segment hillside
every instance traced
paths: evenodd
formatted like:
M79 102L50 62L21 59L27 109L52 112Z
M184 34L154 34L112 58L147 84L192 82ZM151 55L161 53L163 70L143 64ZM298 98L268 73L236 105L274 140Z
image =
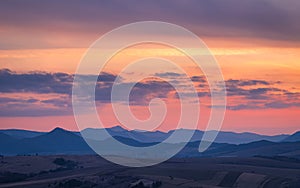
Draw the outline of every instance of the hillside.
M18 139L0 132L0 154L5 155L33 155L37 154L41 155L68 154L94 154L94 153L82 137L76 133L59 128L56 128L50 132L31 138ZM300 142L273 142L265 140L261 140L243 144L219 143L213 143L205 152L199 153L198 149L200 141L192 141L186 145L184 149L175 156L177 157L183 158L198 157L249 157L258 155L261 156L291 156L296 158L300 158ZM136 131L127 131L119 128L108 131L116 135L113 137L122 143L136 147L147 147L156 144L160 142L141 142L133 137L129 138L129 133L137 134L142 139L144 134L150 138L146 133L140 134ZM109 138L102 140L97 140L89 139L89 144L96 146L100 151L105 151L109 154L114 153L116 149L113 144L112 146ZM165 152L170 151L179 143L165 143ZM149 134L154 139L155 137L155 132ZM128 153L125 149L125 151L117 151L121 154L123 152ZM97 147L100 144L102 148ZM163 135L161 132L157 134ZM118 132L122 134L115 134ZM199 134L200 131L195 133Z
M295 142L300 141L300 131L298 132L297 132L289 136L282 141L286 142Z

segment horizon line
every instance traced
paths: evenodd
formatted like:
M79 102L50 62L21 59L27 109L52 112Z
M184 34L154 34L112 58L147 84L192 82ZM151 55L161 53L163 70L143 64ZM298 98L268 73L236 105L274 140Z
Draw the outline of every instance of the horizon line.
M80 130L70 130L63 127L58 126L54 128L47 131L43 131L28 129L24 129L14 128L4 129L0 128L0 131L13 130L29 131L34 132L44 133L48 133L53 131L56 129L62 129L66 131L79 133L84 130L89 129L99 129L97 130L105 129L109 129L119 127L123 129L124 130L129 131L152 132L156 132L169 133L170 131L179 130L190 130L206 132L207 131L218 131L216 130L211 130L193 129L182 129L184 128L176 129L171 129L167 131L155 130L150 130L152 131L133 129L131 130L123 127L120 125L115 125L115 126L103 128L88 127L84 129ZM243 134L247 133L260 135L263 136L271 136L288 135L292 135L298 132L300 132L300 130L296 130L296 131L291 133L273 134L272 135L268 134L259 134L261 133L247 131L243 132L239 132L227 130L220 130L219 132L235 133L239 134Z

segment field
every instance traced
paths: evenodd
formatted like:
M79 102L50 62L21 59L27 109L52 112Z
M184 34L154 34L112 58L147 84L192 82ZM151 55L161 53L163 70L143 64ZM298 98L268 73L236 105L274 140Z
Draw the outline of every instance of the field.
M0 160L0 187L101 187L197 187L210 188L225 187L239 187L248 188L262 187L266 188L287 187L300 187L300 162L296 159L284 157L263 157L241 158L212 158L178 159L172 159L156 166L140 168L132 168L124 167L110 163L98 156L94 155L77 156L66 155L62 156L54 155L52 156L22 156L2 157Z

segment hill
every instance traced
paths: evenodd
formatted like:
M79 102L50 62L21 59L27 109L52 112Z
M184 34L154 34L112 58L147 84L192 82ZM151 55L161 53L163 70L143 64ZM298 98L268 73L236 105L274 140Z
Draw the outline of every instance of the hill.
M300 141L300 131L298 132L297 132L291 135L284 139L282 140L285 142L296 142Z
M124 129L120 126L116 126L111 128L103 129L88 128L83 130L82 133L85 137L89 139L102 141L109 138L105 132L106 131L112 136L118 136L126 138L130 138L136 140L140 142L146 143L161 142L167 139L175 130L170 130L172 131L167 132L155 131L143 131L131 130L131 131ZM256 141L265 140L273 142L279 142L283 140L290 135L279 135L271 136L263 135L252 133L238 133L232 132L220 131L215 141L217 143L241 144L248 143ZM196 141L200 141L204 133L203 131L199 130L195 130L192 138L191 139L192 142ZM184 129L177 130L175 131L179 131L183 134L188 134L193 130ZM175 141L170 143L176 143ZM80 133L77 134L80 135Z
M39 136L31 138L17 139L3 133L0 133L0 154L5 155L35 155L36 153L40 155L71 154L76 154L80 155L85 154L94 154L94 152L88 145L83 138L76 133L59 128L56 128L48 133L43 134ZM259 141L255 141L250 143L242 144L218 143L213 143L205 152L199 153L198 149L200 141L193 141L188 143L183 150L175 156L182 158L199 157L247 157L259 155L262 156L291 156L296 158L300 158L300 142L274 142L263 140ZM111 133L121 132L123 136L114 136L115 139L125 144L137 147L146 147L157 144L159 142L141 142L135 139L127 137L129 132L142 137L143 135L136 131L128 131L118 128L117 131L110 130ZM89 143L95 146L99 143L104 147L98 149L107 151L108 154L113 151L115 152L116 149L109 140L113 138L108 138L104 140L97 140L89 139ZM165 153L174 148L178 143L165 143ZM149 137L155 138L155 132L153 132L149 135L145 132L142 133ZM128 153L127 151L118 151L121 153L123 152ZM200 134L200 131L195 134ZM165 134L157 133L163 135Z
M77 154L92 153L92 151L83 139L83 138L69 131L64 130L60 128L56 128L50 132L36 137L30 138L19 139L15 139L3 133L1 137L0 136L1 144L0 153L7 155L18 155L37 154L35 153L44 154Z
M80 132L71 132L75 135L80 136L84 135L88 139L98 141L103 141L109 138L110 136L117 137L129 138L140 142L145 143L161 142L167 139L175 130L170 130L172 131L167 132L155 131L148 131L128 130L124 129L120 126L113 127L104 129L90 128L85 129ZM247 132L243 133L239 133L223 131L220 131L215 141L217 143L242 144L263 140L271 141L272 142L288 141L290 140L284 140L291 136L290 135L277 135L273 136L263 135L252 133ZM17 139L32 138L48 134L45 132L38 132L34 131L11 129L6 130L0 130L0 133L3 133ZM195 130L192 139L191 137L191 142L200 141L204 133L204 132L200 130ZM189 134L193 130L185 129L176 130L179 131L183 134ZM300 139L296 139L300 136L298 135L292 136L290 141L299 141ZM173 141L169 143L179 143L173 140Z
M4 130L0 130L0 133L4 133L5 134L13 137L14 138L20 139L27 138L31 138L42 135L42 134L46 134L43 132L31 131L27 130L11 129L6 129Z

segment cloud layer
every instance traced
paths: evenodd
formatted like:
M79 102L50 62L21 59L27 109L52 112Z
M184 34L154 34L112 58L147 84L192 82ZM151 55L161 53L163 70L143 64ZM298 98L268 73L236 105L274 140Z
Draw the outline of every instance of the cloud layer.
M71 105L71 94L74 75L63 73L29 72L25 73L19 73L3 68L0 72L0 91L1 95L0 100L0 116L36 116L59 115L72 114ZM275 109L295 107L300 107L300 93L294 92L281 88L281 81L272 82L264 80L236 80L230 79L225 81L228 100L227 109L232 110L259 109ZM172 99L176 99L177 95L172 85L164 81L157 79L150 79L136 84L130 94L130 101L132 105L148 105L152 98ZM111 103L111 92L112 86L117 76L109 73L103 73L98 77L97 86L95 90L96 101L103 103ZM210 92L204 76L193 76L191 79L195 84L200 100L209 100ZM159 73L155 75L173 80L181 80L184 75L176 73L169 72L165 73ZM116 87L124 87L132 83L124 82L116 83ZM126 99L120 93L119 102L124 102ZM86 78L95 77L92 75L80 75ZM189 90L183 96L189 97Z
M143 2L137 0L121 1L117 0L105 1L91 1L87 2L83 1L75 0L71 3L65 0L61 1L56 0L45 2L34 0L21 1L15 0L4 0L0 2L0 27L1 33L0 37L1 43L0 48L36 48L59 47L74 47L85 46L101 34L121 25L137 21L154 20L166 21L184 26L191 30L200 36L219 37L262 38L270 40L274 40L294 42L299 42L300 38L300 26L298 23L300 3L296 0L288 0L284 1L276 0L253 0L249 1L231 0L222 1L216 0L193 0L186 2L179 0L170 0L155 2L151 1ZM57 35L63 35L65 40L49 40L49 37L60 37ZM28 36L34 34L30 39L31 44L23 43ZM87 39L81 40L84 35L89 37Z

